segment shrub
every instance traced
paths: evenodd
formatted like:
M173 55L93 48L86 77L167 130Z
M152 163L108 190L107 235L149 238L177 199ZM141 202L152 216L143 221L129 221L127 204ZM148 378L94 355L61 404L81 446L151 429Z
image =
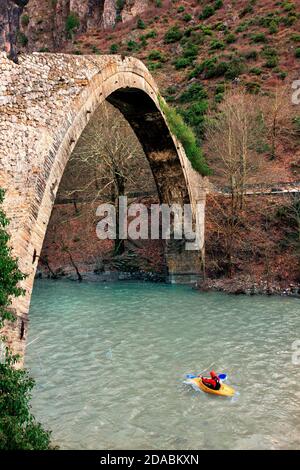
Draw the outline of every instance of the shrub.
M250 73L254 74L255 75L261 75L262 73L262 69L258 67L253 67L255 68L250 69Z
M153 50L149 52L148 56L148 60L157 60L162 61L164 60L164 56L161 51L157 50Z
M0 362L0 450L45 450L50 449L50 433L44 430L31 413L30 401L31 397L31 391L34 385L34 381L29 376L28 372L24 369L19 369L15 368L18 358L12 354L9 348L6 344L6 339L0 334L0 339L5 349L5 356ZM9 222L5 214L1 208L4 198L4 191L0 188L0 276L1 280L0 285L0 331L2 328L5 320L15 321L15 318L9 309L13 298L24 294L24 292L19 286L19 282L27 277L20 272L17 259L12 256L12 252L9 246L9 236L7 232L7 227Z
M151 30L150 30L144 35L145 39L148 39L157 37L157 32L153 29Z
M198 100L202 100L207 98L207 93L202 84L198 83L194 83L188 87L179 97L179 102L184 103L186 103Z
M28 39L27 37L23 32L19 31L17 35L17 40L20 45L24 47L28 44Z
M210 44L210 49L213 50L221 50L225 48L225 46L224 42L217 39L213 39Z
M198 46L195 44L187 44L183 51L183 56L186 57L191 57L196 58L198 53Z
M140 29L145 29L146 27L145 23L140 17L137 21L137 28Z
M284 25L288 27L293 25L297 20L298 19L297 16L293 14L289 14L287 17L283 18L283 20L282 20Z
M181 6L178 7L177 10L178 13L181 13L185 11L185 7L181 5Z
M185 68L189 66L193 65L193 57L182 57L175 60L174 65L177 70Z
M217 0L214 2L214 6L215 10L220 9L223 5L223 1L221 0Z
M231 33L230 33L226 35L225 40L227 44L230 44L236 42L237 38L235 34Z
M224 74L225 78L229 79L233 79L237 77L244 72L245 68L244 62L243 62L242 58L236 57L235 57L230 60L227 65L227 69Z
M295 4L291 2L287 1L284 1L282 5L283 10L287 12L291 12L291 11L295 10Z
M110 53L113 54L119 53L118 52L119 48L119 45L117 44L112 44L110 47Z
M264 56L267 60L265 64L264 65L269 68L273 68L278 66L279 60L276 49L268 47L265 47L262 52L263 58Z
M71 11L66 20L66 26L65 24L67 35L70 39L71 38L76 30L79 28L80 24L80 20L77 14L78 13L72 12Z
M296 48L295 52L295 56L296 58L300 58L300 48Z
M224 61L218 62L217 58L214 57L209 59L204 60L201 64L198 64L190 75L189 78L197 77L202 74L205 79L214 78L220 77L226 75L226 74L230 68L230 62L226 62Z
M164 42L167 43L174 43L178 41L182 38L183 34L181 30L180 30L178 26L173 26L167 31L164 37Z
M278 26L277 21L276 23L273 19L270 24L269 29L270 34L276 34L278 31Z
M199 137L203 138L204 128L204 116L207 111L208 107L208 103L206 100L204 100L191 104L187 109L181 109L180 112L187 124L195 128Z
M147 66L150 71L155 71L157 69L162 68L162 63L160 62L148 62Z
M248 50L250 51L246 51L243 55L243 57L247 60L256 60L258 57L258 52L255 50Z
M209 5L206 5L199 16L200 17L198 18L203 20L208 18L214 15L215 11L215 8L213 6Z
M100 52L99 48L97 46L93 45L92 46L91 48L93 53L95 54L99 54Z
M206 176L212 173L206 162L202 151L199 147L194 133L184 122L182 117L178 114L176 110L170 107L160 98L159 99L160 105L171 131L177 138L181 143L185 151L187 158L190 160L192 167L202 175Z
M291 40L295 42L300 42L300 34L296 33L291 36Z
M248 4L241 12L239 16L241 17L239 18L241 18L248 14L253 13L253 8L251 4Z
M268 68L273 68L277 67L279 62L279 58L276 56L270 56L269 58L268 56L266 63L263 65Z
M30 19L28 14L23 14L25 15L22 15L21 19L21 23L23 27L24 27L28 26Z
M255 43L266 43L267 41L267 39L264 33L255 33L250 36L251 41Z
M139 45L136 41L132 40L129 40L127 43L127 50L130 51L138 51L140 50L140 46Z
M249 93L254 94L258 94L260 92L261 86L259 83L255 82L246 82L245 85L246 91Z
M188 22L192 20L192 15L190 14L186 14L183 16L183 20L186 22Z

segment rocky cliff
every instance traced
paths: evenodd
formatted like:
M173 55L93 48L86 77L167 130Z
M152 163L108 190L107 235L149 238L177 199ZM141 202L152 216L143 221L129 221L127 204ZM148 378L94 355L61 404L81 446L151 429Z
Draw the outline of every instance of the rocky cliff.
M148 8L151 0L30 0L24 12L21 22L21 29L30 50L49 49L51 50L59 48L65 39L70 38L74 33L81 32L89 32L96 28L101 30L108 30L114 27L117 23L130 21L134 17L139 15Z
M28 2L28 0L0 0L0 50L5 50L12 59L17 60L15 44L16 44L19 25L20 16L22 12L24 7Z

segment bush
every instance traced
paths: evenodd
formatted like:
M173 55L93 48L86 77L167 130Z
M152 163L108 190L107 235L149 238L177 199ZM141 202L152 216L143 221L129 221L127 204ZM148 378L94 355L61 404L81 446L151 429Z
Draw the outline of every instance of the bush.
M27 37L23 32L19 31L17 35L17 40L20 45L24 47L28 44L28 39Z
M226 47L225 46L224 42L217 39L213 39L210 44L210 49L213 50L222 50Z
M294 3L288 1L284 1L282 5L283 10L287 12L290 12L295 10L295 8L296 8Z
M223 1L221 0L217 0L214 2L214 6L215 10L220 9L223 5Z
M183 16L183 20L186 22L188 22L192 20L192 15L190 14L186 14Z
M246 91L249 93L254 94L258 94L260 92L261 86L259 83L255 82L246 82L245 85Z
M264 65L269 68L273 68L278 66L279 60L276 49L268 47L265 47L262 52L263 58L264 56L267 60L265 64Z
M277 67L279 62L279 58L276 56L270 56L269 58L268 56L266 63L263 65L268 68L273 68Z
M181 143L185 151L187 158L190 160L192 167L202 175L206 176L212 173L206 162L202 151L197 144L195 135L191 129L184 123L183 119L176 111L176 110L170 107L161 99L159 99L160 105L171 131L177 138Z
M158 69L162 68L162 63L160 62L148 62L147 66L150 71L156 71L154 70Z
M110 47L110 53L113 54L119 53L118 52L119 48L119 45L117 44L112 44Z
M148 39L157 37L157 32L153 29L151 30L150 30L146 33L144 35L145 39Z
M208 18L214 15L215 11L215 8L213 6L209 5L206 5L202 11L203 12L199 15L199 19L201 19L203 20Z
M29 23L30 19L28 14L23 14L25 15L22 15L21 19L21 23L23 27L27 27Z
M178 26L173 26L167 31L164 37L164 42L168 44L169 43L174 43L178 41L183 37L183 33L182 32L179 28Z
M255 43L266 43L267 41L267 39L264 33L255 33L257 34L252 34L250 37L251 41Z
M198 46L195 44L187 44L183 51L183 57L189 57L196 58L198 53Z
M194 83L188 87L179 97L179 102L184 103L206 99L207 97L207 93L202 84L198 83Z
M177 70L185 68L189 66L193 65L193 57L181 57L174 61L175 68L177 69Z
M79 28L80 24L80 20L77 14L78 13L72 12L71 11L66 20L66 26L65 24L67 35L69 38L73 37L74 32Z
M238 57L235 57L229 61L227 65L227 69L224 75L226 79L233 79L237 77L244 72L245 68L245 67L244 63L242 59Z
M269 29L270 34L276 34L278 31L278 26L277 21L276 23L273 19L270 24Z
M34 385L34 381L29 377L28 372L24 369L16 369L15 367L18 357L13 355L9 349L5 344L5 338L0 335L0 339L5 348L5 356L0 362L0 450L45 450L50 449L50 433L42 429L41 424L37 422L31 413L30 407L31 391ZM15 321L14 315L8 310L14 297L18 297L25 292L17 286L19 282L26 277L19 271L17 259L12 257L11 249L9 246L9 236L7 232L7 227L9 222L5 214L1 208L4 198L4 191L0 188L0 280L0 331L5 320Z
M185 11L185 7L184 6L180 6L177 8L177 12L180 13L184 12Z
M153 50L149 52L148 56L148 60L157 60L162 61L164 60L164 56L161 51L157 50Z
M236 42L237 38L235 34L231 33L230 33L226 35L225 40L227 44L231 44L235 42Z
M132 52L133 51L137 52L138 51L140 50L140 46L137 42L133 40L129 40L127 44L127 50Z
M296 48L295 52L295 56L296 58L300 58L300 48Z
M250 69L250 73L254 74L255 75L261 75L262 73L262 69L258 67L253 67L255 68Z
M300 42L300 34L296 33L291 36L291 40L295 42Z
M184 118L185 122L190 126L194 127L199 137L202 138L204 133L204 116L207 111L208 107L208 103L206 100L204 100L191 104L187 109L180 109L180 113Z
M145 23L140 17L137 22L137 28L140 29L145 29L146 27Z
M256 60L258 57L258 52L255 50L248 50L250 51L246 51L243 55L243 57L247 60Z

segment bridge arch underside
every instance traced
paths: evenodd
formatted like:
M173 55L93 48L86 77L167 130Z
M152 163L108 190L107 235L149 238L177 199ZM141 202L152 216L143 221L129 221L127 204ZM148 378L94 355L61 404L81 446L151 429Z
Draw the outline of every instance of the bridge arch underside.
M7 181L6 209L11 220L12 243L14 252L19 259L20 269L28 275L23 283L26 295L15 300L13 304L18 320L10 329L11 343L15 352L23 354L25 348L29 307L35 274L45 235L60 182L69 158L86 126L100 105L106 100L119 109L131 126L140 142L148 160L156 184L160 202L186 204L191 203L195 219L197 218L203 242L205 195L203 180L192 168L181 145L170 132L160 109L156 85L145 66L135 59L110 58L109 56L91 61L89 57L77 57L48 54L46 60L41 53L21 58L19 68L13 68L13 72L16 76L14 82L18 82L20 75L25 82L28 76L31 81L37 65L37 75L46 63L50 85L45 81L45 77L36 79L41 91L31 99L31 107L24 106L16 118L27 122L25 133L23 124L20 128L20 139L24 153L31 151L34 170L28 166L26 174L23 167L17 175L9 170L0 173L0 183ZM170 282L189 282L197 280L200 274L200 251L186 251L183 242L166 243L166 256ZM33 113L38 117L31 128L31 117ZM49 93L53 93L50 108L48 105ZM69 74L65 84L62 78L63 73ZM67 92L61 93L61 87L70 87ZM15 130L15 120L8 124ZM5 127L11 116L7 114ZM81 79L86 70L87 79ZM202 208L199 212L195 210L197 205ZM60 106L56 106L56 101L60 101ZM13 143L15 137L10 134ZM95 74L96 64L99 69ZM9 74L12 74L10 65ZM12 145L9 141L7 147Z

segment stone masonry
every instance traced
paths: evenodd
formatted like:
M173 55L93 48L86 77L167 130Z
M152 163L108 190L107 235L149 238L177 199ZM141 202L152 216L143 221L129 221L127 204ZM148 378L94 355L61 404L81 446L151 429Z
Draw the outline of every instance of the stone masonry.
M137 133L151 166L151 151L163 150L166 146L173 157L163 164L152 161L152 169L162 201L168 202L166 188L184 202L191 202L195 210L196 203L200 204L199 220L203 236L205 199L204 180L192 169L180 143L170 134L159 107L158 90L154 81L144 64L135 58L115 56L75 56L59 54L35 53L19 57L19 65L8 60L5 53L0 53L0 186L6 190L5 209L10 219L11 242L15 254L19 259L20 269L28 275L22 286L26 289L26 295L16 300L13 304L18 320L10 330L10 340L15 352L24 353L31 293L38 259L60 181L69 157L78 139L96 108L107 98L122 111ZM170 275L182 274L197 269L185 252L173 256L169 263Z

